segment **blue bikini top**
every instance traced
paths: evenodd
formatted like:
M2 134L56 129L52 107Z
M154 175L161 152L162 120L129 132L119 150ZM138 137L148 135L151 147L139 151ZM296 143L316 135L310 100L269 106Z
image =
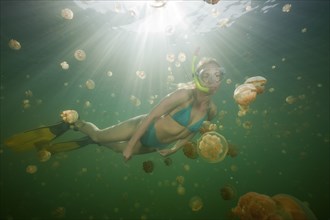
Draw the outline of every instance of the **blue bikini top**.
M172 115L172 117L176 122L185 127L190 131L193 132L198 132L201 127L203 123L206 119L207 117L207 113L205 116L195 123L189 126L190 118L192 109L192 105L190 105L185 108L184 108Z

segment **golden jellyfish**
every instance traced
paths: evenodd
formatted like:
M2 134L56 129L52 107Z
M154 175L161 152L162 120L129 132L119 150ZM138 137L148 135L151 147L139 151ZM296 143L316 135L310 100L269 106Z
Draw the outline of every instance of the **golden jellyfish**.
M69 68L69 64L65 61L64 61L60 63L61 68L64 70L70 69Z
M182 176L177 176L176 178L176 182L181 185L185 184L184 183L185 178Z
M169 157L168 157L164 159L164 162L166 166L168 166L172 165L173 162L171 158Z
M154 163L150 160L146 160L148 161L144 161L143 164L143 170L147 173L152 173L154 169Z
M223 200L230 200L236 197L236 190L233 186L229 185L226 185L220 189L220 193Z
M82 61L86 59L86 54L84 50L79 49L75 51L74 56L78 61Z
M233 96L237 104L238 104L241 106L247 106L251 103L256 99L257 92L257 88L252 84L242 84L237 87L234 92L234 96Z
M238 150L235 145L234 145L230 143L228 143L228 147L227 156L229 156L233 158L237 156L239 152L238 151Z
M177 194L180 195L185 195L186 191L186 189L181 185L180 184L177 188Z
M267 79L261 76L253 76L255 77L251 77L245 80L244 84L253 84L256 88L257 95L258 94L260 94L264 92L265 88L265 84L267 83Z
M292 196L284 194L278 194L272 197L254 192L249 192L244 195L240 197L238 203L236 207L232 209L232 213L236 216L243 220L260 220L269 219L280 220L284 219L297 220L315 220L317 219L312 211L298 199Z
M165 6L167 2L167 0L152 0L149 4L151 7L156 8L160 8Z
M175 60L175 55L172 53L170 53L166 55L166 60L171 63L173 63Z
M35 165L28 165L26 168L26 172L30 174L33 174L37 172L37 166Z
M186 54L182 52L181 51L178 55L178 61L181 62L181 63L186 61Z
M20 50L21 49L21 45L18 41L14 39L10 39L9 43L8 44L11 49L16 50Z
M61 14L61 16L65 19L69 20L73 19L73 15L74 15L72 10L68 8L64 8L66 9L62 9Z
M210 163L216 163L220 162L225 158L228 151L228 144L226 140L223 136L216 132L208 132L204 134L203 134L201 138L198 141L197 147L199 156L200 156L205 160Z
M141 79L145 79L146 77L146 75L144 71L138 70L137 72L136 70L136 75Z
M220 0L204 0L206 3L211 4L213 5L218 3Z
M60 206L60 207L55 208L52 212L53 217L59 219L65 218L66 213L66 209L64 207Z
M207 132L214 131L217 129L217 125L212 123L209 121L204 121L201 128L199 130L200 133L203 134Z
M133 95L131 95L130 98L131 103L135 106L137 107L141 105L141 100L135 96Z
M191 159L196 159L198 156L197 147L196 143L192 142L187 142L183 147L183 152L185 156Z
M48 151L44 149L43 149L39 151L38 154L38 158L40 162L44 162L48 161L51 157L51 153Z
M93 90L95 87L95 83L92 79L88 79L85 83L86 88L90 90Z
M287 96L285 100L287 102L285 103L291 104L295 103L297 100L297 98L291 95L289 96Z
M192 211L196 212L201 210L203 206L203 204L202 200L199 196L195 196L191 198L189 202L189 205Z

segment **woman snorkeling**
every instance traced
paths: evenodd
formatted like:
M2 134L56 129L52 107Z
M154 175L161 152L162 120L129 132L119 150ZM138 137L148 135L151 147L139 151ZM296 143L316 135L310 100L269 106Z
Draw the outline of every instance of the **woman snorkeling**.
M216 105L212 102L211 97L219 88L223 73L221 67L214 59L208 58L201 59L196 68L194 66L196 55L193 61L193 83L187 84L186 88L180 88L169 94L164 98L147 114L134 117L120 123L104 129L100 129L90 122L86 122L78 118L78 113L73 110L69 110L63 111L61 115L63 122L56 125L41 128L15 135L8 139L5 144L16 151L25 150L29 148L45 149L50 152L54 153L76 149L89 144L94 143L107 147L117 152L121 152L125 160L129 160L133 155L153 152L157 151L163 156L167 156L176 152L187 142L193 138L199 131L204 121L210 121L216 116L217 112ZM51 144L50 141L68 130L70 126L88 136L78 140ZM173 147L165 148L174 143ZM24 143L25 147L19 145Z

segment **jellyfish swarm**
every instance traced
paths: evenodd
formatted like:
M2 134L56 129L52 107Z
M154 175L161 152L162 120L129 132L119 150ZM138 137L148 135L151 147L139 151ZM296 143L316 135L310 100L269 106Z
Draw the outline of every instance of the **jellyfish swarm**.
M149 161L144 161L143 164L143 170L147 173L152 173L154 168L154 163L152 161L148 160Z
M233 214L238 217L242 220L260 220L267 219L282 220L286 219L295 220L317 220L313 212L299 200L292 196L284 194L278 194L272 197L254 192L249 192L244 195L240 198L236 207L232 209Z
M198 156L197 147L196 143L192 142L187 142L183 147L183 152L185 156L191 159L196 159Z
M226 185L220 189L220 193L222 198L224 199L222 200L230 200L236 197L236 190L233 186L229 185Z
M267 79L261 76L253 76L255 77L251 77L245 80L244 84L251 84L255 86L256 88L257 95L258 94L260 94L264 92L265 88L265 84L267 83Z
M201 138L198 141L198 148L197 146L199 156L200 156L205 160L210 163L216 163L222 161L225 157L228 151L228 144L226 140L223 136L216 132L208 132L204 134L203 134Z

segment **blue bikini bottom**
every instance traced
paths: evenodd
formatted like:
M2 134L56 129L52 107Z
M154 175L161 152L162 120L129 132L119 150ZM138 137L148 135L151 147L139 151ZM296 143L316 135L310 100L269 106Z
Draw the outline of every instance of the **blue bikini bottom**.
M156 130L153 122L148 128L144 134L140 139L140 143L141 142L143 146L150 147L156 147L154 148L160 147L162 148L167 146L169 144L160 143L156 135Z

